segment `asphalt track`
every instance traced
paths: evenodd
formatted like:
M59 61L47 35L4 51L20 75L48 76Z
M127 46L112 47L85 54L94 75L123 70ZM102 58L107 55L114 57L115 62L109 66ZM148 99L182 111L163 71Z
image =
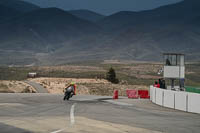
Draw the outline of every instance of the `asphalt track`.
M30 81L27 80L25 81L24 82L30 85L34 88L36 89L37 93L48 93L47 89L44 88L44 87L37 83Z
M125 105L126 99L121 99L116 102L110 99L110 97L92 96L77 96L73 97L70 101L62 101L63 95L57 95L41 93L41 94L35 93L37 94L0 94L0 132L3 133L30 133L34 132L49 133L141 133L148 132L146 133L157 132L182 133L199 133L200 129L200 115L173 110L161 107L151 103L149 100L128 100L129 103Z

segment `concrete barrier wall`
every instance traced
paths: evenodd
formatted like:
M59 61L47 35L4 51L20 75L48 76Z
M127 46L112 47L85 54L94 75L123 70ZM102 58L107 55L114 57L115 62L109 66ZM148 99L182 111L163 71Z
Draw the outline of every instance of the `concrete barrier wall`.
M190 93L188 95L188 112L200 113L200 94Z
M162 90L158 88L156 88L156 104L161 105L162 107L163 103L163 90Z
M156 92L155 94L156 90L153 86L151 89L152 91L152 95L150 96L150 100L151 98L153 103L156 103ZM152 96L152 98L151 97Z
M174 99L175 95L174 97L174 92L168 90L164 90L162 89L164 93L164 99L163 97L164 102L163 100L163 106L170 108L174 108L175 104L173 103L175 102Z
M175 94L175 109L185 111L187 111L187 101L188 103L187 96L188 94L184 92L174 92Z
M162 106L179 110L190 112L196 113L200 113L200 94L190 93L186 92L182 92L167 90L162 89L151 86L150 89L150 100L154 103L159 105Z
M154 87L152 86L150 86L150 98L151 102L153 99L153 95Z

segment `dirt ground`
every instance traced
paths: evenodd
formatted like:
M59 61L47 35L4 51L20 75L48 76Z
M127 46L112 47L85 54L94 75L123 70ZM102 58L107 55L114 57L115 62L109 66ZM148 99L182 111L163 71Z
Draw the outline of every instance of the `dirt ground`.
M34 88L27 84L21 81L12 81L4 80L0 80L0 93L36 93L36 90Z
M85 79L67 78L37 78L33 79L28 79L37 83L48 89L49 93L57 94L58 93L63 93L64 88L70 84L70 82L75 82L77 86L77 94L81 94L100 95L113 95L113 91L116 90L120 91L119 92L119 95L124 96L126 96L126 90L129 89L148 89L148 86L138 85L128 85L116 84L112 84L106 80L101 79Z
M38 67L38 70L47 71L59 71L74 72L92 72L96 71L101 72L105 72L105 71L104 69L100 67L90 66L80 66L70 65L66 65L64 66L44 66Z

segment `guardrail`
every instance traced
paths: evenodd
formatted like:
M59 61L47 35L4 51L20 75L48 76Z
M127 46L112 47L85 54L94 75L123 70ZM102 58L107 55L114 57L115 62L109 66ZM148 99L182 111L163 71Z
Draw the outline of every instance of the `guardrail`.
M196 113L200 113L200 94L185 92L177 91L167 90L159 88L156 88L152 86L150 86L150 100L154 103L158 105L166 107L171 108L188 112Z

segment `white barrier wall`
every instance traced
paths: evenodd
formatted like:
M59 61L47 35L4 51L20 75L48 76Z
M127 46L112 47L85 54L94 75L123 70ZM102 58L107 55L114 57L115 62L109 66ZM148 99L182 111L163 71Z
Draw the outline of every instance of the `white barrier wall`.
M156 104L161 105L162 107L163 103L163 90L162 90L158 88L156 88Z
M154 103L159 105L162 106L179 110L190 112L196 113L200 113L200 94L185 92L174 91L161 89L160 88L156 88L152 86L150 88L150 100Z
M156 89L153 87L152 93L153 91L152 95L153 93L152 98L153 103L156 103Z
M152 102L153 98L153 86L150 86L150 99Z
M188 95L188 112L200 113L200 94L199 94L192 93Z
M185 111L187 111L187 96L188 94L184 92L175 92L175 109Z
M175 106L174 102L175 104L174 98L175 96L173 91L167 90L163 90L162 88L162 91L164 92L164 96L163 100L164 98L163 105L164 106L170 108L174 108Z

